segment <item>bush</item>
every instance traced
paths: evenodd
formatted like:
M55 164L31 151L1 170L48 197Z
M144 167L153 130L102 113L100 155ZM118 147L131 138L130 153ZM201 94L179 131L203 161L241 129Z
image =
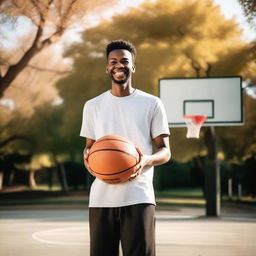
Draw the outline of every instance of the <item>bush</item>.
M169 162L160 166L155 166L154 179L154 185L155 189L160 191L163 190L171 188L184 187L190 187L192 186L190 174L190 164L188 163Z
M85 169L84 165L80 163L72 162L67 162L65 163L64 163L66 174L66 175L68 186L76 190L80 187L84 188L85 189L87 185L88 180L87 180L89 176L88 177L87 172Z

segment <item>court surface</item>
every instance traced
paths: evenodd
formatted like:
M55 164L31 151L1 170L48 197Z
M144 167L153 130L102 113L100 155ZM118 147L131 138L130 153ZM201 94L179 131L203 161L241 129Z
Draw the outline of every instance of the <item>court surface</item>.
M167 256L171 255L180 256L227 256L252 256L256 255L256 218L254 214L241 212L236 215L230 216L224 213L222 217L218 218L208 218L204 217L203 209L188 209L184 208L177 211L156 211L156 230L157 256ZM56 256L60 255L65 256L84 256L89 255L88 214L88 209L69 209L72 207L65 209L5 209L0 210L0 255L7 256Z

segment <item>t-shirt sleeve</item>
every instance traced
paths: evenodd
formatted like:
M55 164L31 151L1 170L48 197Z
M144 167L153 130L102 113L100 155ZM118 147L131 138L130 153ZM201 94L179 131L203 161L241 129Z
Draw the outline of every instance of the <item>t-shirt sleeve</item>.
M166 134L170 135L170 134L167 117L166 115L166 111L162 102L161 99L157 98L153 112L151 126L151 133L152 139L153 139L162 134Z
M95 139L95 135L93 127L93 119L92 112L90 108L90 105L86 102L83 109L82 123L80 132L80 136L92 139Z

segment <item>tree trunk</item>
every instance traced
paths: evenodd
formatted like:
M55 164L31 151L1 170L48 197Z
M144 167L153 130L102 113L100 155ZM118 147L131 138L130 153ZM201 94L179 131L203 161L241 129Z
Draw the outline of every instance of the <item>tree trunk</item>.
M68 185L67 181L65 168L64 164L59 162L56 157L57 156L53 155L53 160L54 160L57 172L57 176L61 185L62 189L64 192L68 192L69 188L68 190Z
M4 92L10 85L22 70L27 66L30 61L44 46L44 45L42 42L39 46L39 40L42 35L42 27L40 26L39 25L38 30L35 39L31 47L24 55L19 61L17 64L10 66L5 76L0 78L0 98L4 96L3 95Z
M59 163L59 171L61 180L62 186L63 191L67 193L69 189L68 188L67 180L66 176L66 172L65 167L63 163Z
M4 189L3 188L3 179L4 177L3 172L0 172L0 190Z
M19 135L13 135L8 138L2 141L0 141L0 148L4 147L5 146L9 143L15 140L24 140L31 143L32 145L33 141L31 139L25 136Z
M34 170L30 170L29 173L28 180L29 178L28 182L29 180L29 185L30 189L35 189L36 187L35 175L35 171Z

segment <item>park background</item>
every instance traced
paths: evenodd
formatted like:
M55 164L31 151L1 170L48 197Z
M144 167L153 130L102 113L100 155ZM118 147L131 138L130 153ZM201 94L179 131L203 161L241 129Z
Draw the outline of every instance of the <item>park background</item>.
M86 101L110 88L110 82L105 73L106 61L104 51L107 42L121 38L132 42L137 47L138 55L133 83L135 87L158 96L158 80L162 78L242 76L243 83L244 125L235 127L215 127L218 143L218 157L221 168L221 197L255 205L256 183L256 67L256 38L248 40L243 36L243 30L235 18L226 18L215 1L207 0L166 0L146 1L127 6L124 1L81 0L65 1L11 1L1 1L0 10L0 97L0 187L3 198L15 191L29 191L36 195L39 191L71 193L73 191L83 191L87 192L93 179L83 166L82 153L86 141L79 136L83 106ZM170 141L172 153L172 160L166 164L155 168L154 184L157 195L177 196L185 191L191 192L186 197L203 198L204 184L208 156L207 147L207 137L203 127L200 139L186 140L186 128L172 128ZM255 1L239 1L251 30L255 33ZM12 198L8 203L19 204L23 201ZM232 193L228 190L228 185L232 180ZM242 192L238 195L239 185ZM1 204L5 204L6 200L1 200ZM250 3L254 4L251 9Z

